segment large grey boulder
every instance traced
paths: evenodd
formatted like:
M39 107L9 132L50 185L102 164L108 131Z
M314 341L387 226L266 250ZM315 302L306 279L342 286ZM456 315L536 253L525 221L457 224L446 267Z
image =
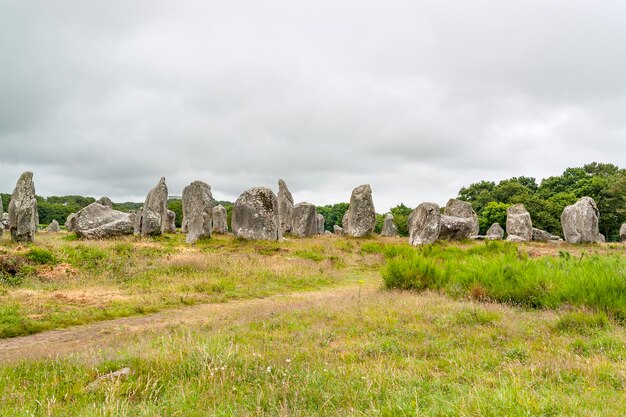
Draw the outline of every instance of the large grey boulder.
M313 236L319 233L318 226L318 220L315 205L307 202L303 202L295 205L293 209L291 233L295 236L300 237L308 237Z
M524 241L528 241L532 240L532 229L533 229L531 217L529 213L525 208L523 204L515 204L507 209L506 230L507 235L513 235L519 237Z
M439 206L434 203L430 203L426 202L419 205L411 214L408 219L409 239L409 243L414 246L432 243L436 241L440 233L441 223L441 214Z
M133 234L135 215L131 213L126 213L115 210L110 207L94 202L76 213L70 221L70 230L74 231L78 237L86 239L102 239Z
M110 198L106 197L101 197L100 199L96 200L96 202L102 205L112 208L113 204Z
M561 215L561 221L565 240L569 243L595 243L601 241L599 229L599 212L595 201L589 197L583 197L574 204L566 207Z
M33 173L27 171L21 175L12 194L8 209L11 237L14 242L33 242L38 225L38 215L37 202L35 196L35 189L33 179Z
M277 195L278 205L278 214L281 231L281 235L292 231L292 219L294 207L294 202L293 197L286 184L284 180L280 179L278 180L279 190Z
M213 219L212 196L211 189L209 185L201 181L195 181L185 187L182 194L183 224L183 232L187 232L186 243L194 243L200 238L208 238L211 236Z
M156 236L160 235L164 232L167 221L167 207L168 191L164 176L162 177L154 188L150 190L144 202L141 223L141 234L145 236Z
M545 242L552 241L557 241L561 240L561 238L546 231L537 228L533 228L532 231L532 240L535 241L541 241Z
M324 216L320 214L316 214L317 222L317 234L324 234L325 228L325 220Z
M227 212L226 208L221 205L218 205L212 208L213 216L212 222L213 220L212 232L218 234L227 234L228 230L227 221Z
M621 242L626 244L626 223L623 223L620 229L620 238Z
M394 222L394 217L390 212L385 215L383 227L381 232L380 235L384 237L396 237L398 236L397 227Z
M445 208L441 220L441 226L439 238L449 240L463 240L478 235L479 230L478 217L469 202L455 199L450 199Z
M278 201L276 196L269 188L263 187L254 187L247 190L238 197L233 208L232 219L231 218L233 234L237 237L250 240L278 240L282 238L278 216Z
M55 219L53 219L49 224L46 229L46 231L52 233L56 233L60 231L60 227L58 221Z
M68 231L72 232L72 219L74 218L76 213L72 213L68 215L64 224L64 225Z
M176 213L173 211L168 209L167 212L166 217L166 221L164 227L164 233L176 233Z
M486 239L491 240L500 240L504 239L504 229L497 223L493 223L487 231L486 235Z
M349 236L354 237L365 237L371 235L374 229L376 221L375 214L375 210L372 197L372 191L369 184L365 184L355 188L352 193L348 213L348 225L347 230L344 224L344 233Z

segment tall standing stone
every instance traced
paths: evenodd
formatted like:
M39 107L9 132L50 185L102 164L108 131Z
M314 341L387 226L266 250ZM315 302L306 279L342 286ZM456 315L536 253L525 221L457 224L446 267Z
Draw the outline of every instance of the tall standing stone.
M283 179L279 179L278 183L279 189L277 196L278 202L278 214L280 225L282 235L292 231L292 219L294 207L294 202L293 197Z
M145 200L142 213L141 228L141 234L145 236L156 236L160 235L164 232L167 219L167 207L168 191L164 176L162 177L157 184L148 194Z
M528 241L532 240L532 231L533 229L531 217L523 204L515 204L507 209L506 230L508 236L506 240L521 241ZM510 236L515 236L519 238L509 238Z
M569 243L592 243L601 242L602 240L599 230L599 211L595 202L591 197L583 197L574 204L566 207L561 215L561 221L565 240Z
M425 244L430 244L436 241L439 235L441 226L441 214L439 206L434 203L425 202L419 205L411 214L408 219L409 239L409 243L414 246Z
M218 234L227 234L228 230L227 219L227 212L226 208L221 205L213 207L213 221L212 232Z
M18 242L32 242L38 225L38 215L37 202L35 196L35 189L33 179L33 173L27 171L21 175L12 194L8 209L11 235L13 241Z
M176 213L173 211L168 209L167 211L166 220L164 228L164 233L176 233Z
M282 238L278 215L278 201L276 195L269 189L265 187L254 187L243 192L236 201L233 208L232 219L232 230L235 236L241 238L249 240L278 240Z
M394 222L394 218L393 214L389 213L385 215L383 227L380 235L384 237L396 237L398 236L397 227Z
M320 214L316 214L317 222L317 233L320 234L324 234L325 228L325 220L324 216Z
M316 209L315 205L307 202L303 202L295 205L293 209L291 233L295 236L300 237L310 237L319 233Z
M369 184L364 184L354 189L351 196L348 214L348 229L344 228L344 233L352 237L363 237L371 235L374 229L376 221L375 214L375 210L372 197L372 191Z
M186 243L194 243L200 238L208 238L211 236L213 219L212 196L211 189L209 185L201 181L195 181L183 189L182 197L183 219L183 230L187 232Z

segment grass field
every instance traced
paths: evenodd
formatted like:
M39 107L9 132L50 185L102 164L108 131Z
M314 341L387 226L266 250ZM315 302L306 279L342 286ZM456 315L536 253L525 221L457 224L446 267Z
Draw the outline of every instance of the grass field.
M81 242L43 233L35 246L16 246L3 239L3 268L12 263L18 266L18 273L4 272L0 319L6 336L173 308L191 311L205 302L233 307L218 315L219 305L202 319L116 336L117 344L105 337L101 343L52 359L33 357L0 364L0 415L109 416L247 416L422 416L626 416L626 333L620 310L624 297L624 247L620 245L573 246L540 244L514 245L470 242L413 249L400 240L338 238L294 239L281 243L241 242L225 235L188 248L179 235L152 240L124 239L112 242ZM131 370L127 377L98 379L125 366ZM592 281L595 286L575 289ZM530 291L538 284L542 291Z

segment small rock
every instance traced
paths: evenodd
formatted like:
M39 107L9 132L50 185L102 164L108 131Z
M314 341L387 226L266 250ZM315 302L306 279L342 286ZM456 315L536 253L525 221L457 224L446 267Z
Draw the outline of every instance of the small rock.
M55 219L53 219L46 229L46 231L52 233L56 233L60 231L60 227L58 221Z

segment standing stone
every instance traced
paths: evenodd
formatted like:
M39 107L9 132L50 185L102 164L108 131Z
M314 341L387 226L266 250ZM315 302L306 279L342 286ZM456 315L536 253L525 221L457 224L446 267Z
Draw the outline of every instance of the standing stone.
M371 235L374 229L376 223L375 210L372 198L372 191L369 183L358 187L353 190L350 201L348 213L348 225L347 230L344 225L344 233L352 237L365 237Z
M233 208L232 219L232 229L235 236L241 238L251 240L279 240L282 236L278 216L278 201L276 195L269 189L265 187L254 187L243 192L236 201Z
M409 235L409 243L414 246L432 243L436 241L439 235L441 226L441 215L439 206L434 203L430 203L426 202L419 205L411 214L408 221Z
M293 209L292 218L292 227L291 232L294 236L301 237L308 237L313 236L319 233L318 228L318 220L315 205L306 202L302 202L295 205Z
M528 241L532 240L532 222L530 214L525 208L523 204L517 204L507 208L506 231L508 236L517 236L524 241ZM513 241L521 241L517 239Z
M620 239L622 243L626 244L626 223L623 223L620 229Z
M13 241L18 242L32 242L38 225L38 217L37 202L35 196L35 189L33 181L33 173L27 171L21 175L12 194L8 209L11 236Z
M168 191L164 176L162 177L157 184L148 194L145 200L143 208L141 226L141 234L145 236L156 236L160 235L164 232L167 221L167 207Z
M397 227L394 222L394 216L390 213L389 213L385 215L383 227L380 235L384 237L396 237L398 236Z
M142 205L135 213L135 217L133 221L134 227L134 234L141 234L143 215L143 207Z
M191 244L196 242L200 238L211 238L213 217L212 200L212 195L210 186L202 181L195 181L183 189L182 197L183 219L183 230L187 232L186 242Z
M500 240L504 239L504 229L497 223L493 223L487 231L486 236L487 240Z
M64 224L65 228L66 226L67 231L73 231L72 228L72 221L76 214L74 213L72 213L68 215Z
M316 214L317 222L317 233L320 234L324 234L325 228L325 220L324 216L320 214Z
M450 240L463 240L478 235L479 229L478 216L469 202L455 199L450 199L445 208L441 220L440 238Z
M344 214L343 218L342 216L342 232L343 234L347 233L348 227L348 223L349 211L347 211Z
M213 221L212 232L218 234L227 234L228 230L227 221L227 212L226 208L221 205L218 205L212 209L213 213Z
M113 204L110 198L106 197L101 197L100 199L96 200L96 202L102 205L112 208L113 206Z
M2 228L5 230L9 230L10 226L9 219L9 214L6 212L2 214ZM1 232L0 235L1 237ZM1 198L0 200L1 202Z
M94 202L77 212L70 221L70 230L76 233L78 237L86 239L101 239L132 234L134 230L134 219L132 213L126 213L112 209L111 207Z
M53 219L46 229L48 233L49 232L52 233L56 233L60 231L60 229L58 221L55 219Z
M561 215L561 221L565 240L569 243L595 243L601 241L599 229L599 212L595 201L589 197L583 197L574 204L566 207Z
M166 222L164 228L164 233L176 233L176 213L173 211L168 209L167 211L166 218Z
M292 219L294 207L294 202L293 197L288 188L285 182L281 179L278 180L279 189L277 197L278 201L278 213L281 231L282 234L284 234L292 231Z
M338 235L342 235L343 234L343 230L341 226L337 225L335 225L334 224L333 229L334 234Z

